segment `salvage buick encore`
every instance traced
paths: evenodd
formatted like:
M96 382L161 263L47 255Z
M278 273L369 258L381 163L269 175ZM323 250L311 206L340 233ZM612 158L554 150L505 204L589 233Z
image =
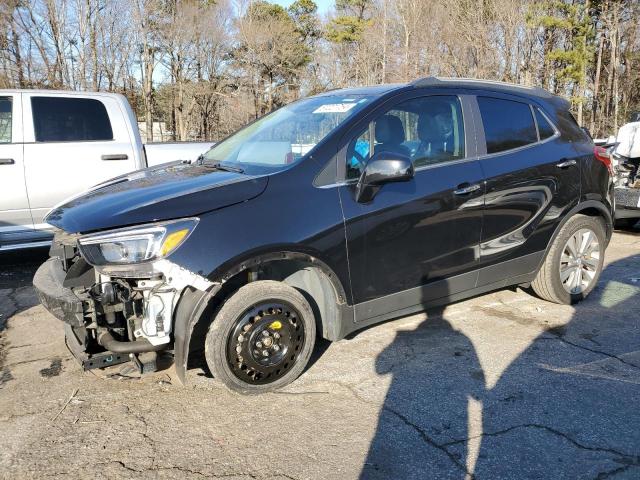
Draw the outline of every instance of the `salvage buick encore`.
M45 307L65 323L67 345L86 369L129 361L152 370L154 352L172 349L178 378L184 383L188 360L196 355L194 328L203 332L204 348L199 349L214 377L235 391L254 394L283 387L298 377L308 364L317 336L334 341L369 325L515 284L529 287L547 301L569 304L586 297L597 283L612 230L612 190L609 159L575 123L566 101L542 90L491 82L427 78L408 84L337 90L300 100L266 115L218 144L192 164L179 162L122 176L100 185L54 209L46 220L57 229L49 260L35 273L34 284Z

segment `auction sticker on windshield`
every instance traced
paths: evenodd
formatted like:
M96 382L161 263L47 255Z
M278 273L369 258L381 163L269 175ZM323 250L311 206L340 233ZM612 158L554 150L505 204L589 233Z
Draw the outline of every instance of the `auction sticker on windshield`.
M354 103L336 103L334 104L328 104L322 105L313 111L313 113L343 113L348 111L358 104Z

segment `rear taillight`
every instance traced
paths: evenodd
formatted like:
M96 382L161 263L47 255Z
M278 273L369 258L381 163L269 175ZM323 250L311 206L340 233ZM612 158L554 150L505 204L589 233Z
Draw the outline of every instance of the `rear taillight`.
M594 155L596 159L604 164L608 170L610 174L613 174L613 170L611 158L610 153L604 148L600 146L595 146L594 151Z

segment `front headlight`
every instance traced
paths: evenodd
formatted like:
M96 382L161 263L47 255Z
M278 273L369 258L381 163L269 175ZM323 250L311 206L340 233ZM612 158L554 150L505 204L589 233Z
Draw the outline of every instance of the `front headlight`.
M108 232L85 235L78 239L79 246L81 253L87 262L95 266L136 264L151 261L165 257L183 243L195 228L199 220L195 218L187 219L113 230Z

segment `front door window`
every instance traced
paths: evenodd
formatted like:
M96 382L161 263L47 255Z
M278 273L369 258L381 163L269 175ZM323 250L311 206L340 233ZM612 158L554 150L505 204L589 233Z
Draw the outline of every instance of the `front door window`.
M366 127L352 140L347 149L346 164L346 180L359 178L367 162L377 152L390 152L411 158L416 168L462 159L465 157L464 127L460 102L457 96L442 96L438 95L411 99L401 103L379 116Z

